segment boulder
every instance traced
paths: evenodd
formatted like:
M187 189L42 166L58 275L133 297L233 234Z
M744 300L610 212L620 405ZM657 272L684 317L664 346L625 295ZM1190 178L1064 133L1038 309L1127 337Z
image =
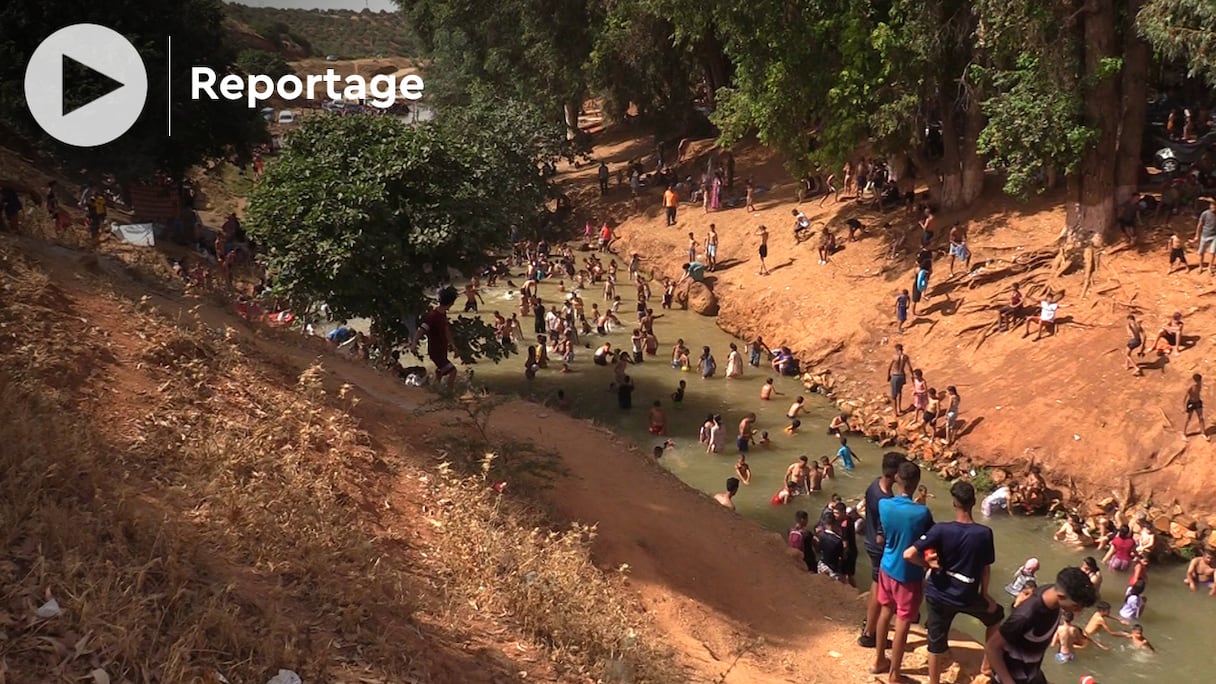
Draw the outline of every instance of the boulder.
M703 283L693 281L689 287L687 296L688 308L699 314L707 316L717 316L719 309L719 305L717 297L709 286Z

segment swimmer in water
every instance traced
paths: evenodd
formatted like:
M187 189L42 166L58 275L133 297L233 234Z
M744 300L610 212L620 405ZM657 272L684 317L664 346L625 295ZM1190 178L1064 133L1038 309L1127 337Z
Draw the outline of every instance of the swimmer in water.
M1038 588L1037 582L1033 579L1025 580L1019 593L1016 593L1012 606L1016 608L1035 594Z
M751 474L750 466L746 461L746 453L740 453L735 468L736 474L741 482L746 485L750 484Z
M1142 625L1137 623L1132 628L1129 637L1133 648L1155 652L1155 648L1153 646L1144 635Z
M1207 588L1210 596L1216 596L1216 557L1216 550L1209 548L1204 550L1202 555L1192 560L1188 566L1186 573L1185 582L1191 591L1197 591L1200 586Z
M1056 657L1057 662L1063 663L1070 662L1075 659L1075 648L1082 648L1085 640L1082 631L1073 624L1073 614L1067 611L1063 611L1051 645L1059 648Z
M1091 616L1084 629L1084 636L1102 650L1110 650L1096 638L1099 631L1104 631L1112 637L1128 637L1130 633L1111 630L1107 621L1112 607L1107 601L1098 601L1095 605L1095 613Z
M725 492L715 494L714 498L719 504L735 511L735 506L733 503L733 498L736 494L739 488L740 480L736 478L732 477L727 479Z
M795 484L795 493L799 493L806 494L809 490L810 469L808 464L809 458L804 454L795 462L788 466L784 478L784 482Z
M760 390L760 399L766 401L770 400L772 396L777 395L781 394L775 390L774 382L773 378L768 378Z
M667 417L661 406L661 401L655 400L651 408L649 417L650 421L649 430L651 434L660 435L667 435Z
M799 396L791 405L787 411L787 418L792 419L796 419L804 408L805 397Z
M793 419L790 425L783 429L787 434L792 435L796 433L801 425L801 421L798 419Z

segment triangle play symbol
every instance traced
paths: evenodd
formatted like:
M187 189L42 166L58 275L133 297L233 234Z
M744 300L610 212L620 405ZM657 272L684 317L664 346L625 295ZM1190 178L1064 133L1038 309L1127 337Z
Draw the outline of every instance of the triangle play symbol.
M127 84L112 78L63 53L62 58L63 82L68 83L84 74L88 78L99 86L97 95L86 102L70 106L65 99L62 103L62 116L66 116L70 113L126 86Z

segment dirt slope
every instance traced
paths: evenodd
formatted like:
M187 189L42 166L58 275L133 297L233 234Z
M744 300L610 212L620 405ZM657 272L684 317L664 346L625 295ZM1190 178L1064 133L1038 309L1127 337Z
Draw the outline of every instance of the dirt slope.
M1132 471L1154 468L1185 447L1185 451L1167 467L1130 477L1138 497L1210 511L1208 492L1216 477L1211 445L1199 439L1182 440L1182 396L1192 372L1211 373L1215 284L1211 276L1197 271L1166 276L1166 241L1173 230L1188 238L1194 234L1195 212L1141 227L1136 245L1121 243L1103 250L1090 292L1083 296L1080 268L1052 280L1050 259L1035 269L1004 276L980 275L1036 252L1054 254L1063 223L1063 210L1049 197L1024 204L1002 196L994 189L967 214L941 216L934 245L938 250L928 304L902 337L895 334L894 301L900 289L911 288L918 235L913 215L898 211L882 215L849 202L809 200L800 206L814 222L830 222L839 232L847 218L858 217L869 230L859 242L849 243L826 265L817 264L816 240L793 244L791 210L796 206L794 188L772 155L754 144L737 148L737 180L753 175L758 185L776 186L758 199L754 215L739 207L706 214L700 206L683 205L676 227L664 227L656 189L645 194L640 215L628 205L628 188L617 188L603 201L592 188L591 168L565 172L570 193L582 201L592 219L617 221L622 241L618 251L639 250L663 273L679 275L691 230L702 244L711 221L720 235L719 269L710 276L721 303L719 326L746 339L761 333L770 344L784 344L846 379L843 396L882 396L885 392L885 370L895 342L901 341L932 387L957 386L962 396L966 454L997 464L1039 462L1054 483L1105 496L1115 489L1121 498ZM1059 334L1036 342L1018 330L986 336L975 329L993 321L1015 280L1024 286L1048 284L1064 294ZM1124 368L1125 316L1137 314L1151 339L1174 310L1184 313L1187 327L1182 355L1144 358L1144 377L1134 377ZM976 277L959 274L948 280L947 229L956 220L968 225ZM634 141L607 138L595 152L615 165L653 150ZM770 276L758 276L756 228L765 223L770 229ZM907 232L896 259L888 261L890 235L881 228L886 221ZM706 151L712 143L703 140L690 148L693 154Z
M608 571L628 564L628 583L654 632L669 647L692 682L859 682L873 679L864 673L869 654L852 644L862 612L861 598L846 588L806 574L787 556L781 540L693 491L622 442L588 424L522 402L498 407L489 430L500 437L541 443L560 456L559 478L547 490L518 483L521 496L541 496L559 519L599 524L593 549L597 563ZM207 326L237 343L250 368L226 379L233 393L214 405L240 407L254 397L281 393L322 356L320 381L331 397L346 397L331 410L350 411L383 461L401 464L400 474L387 480L366 472L355 502L365 525L387 531L407 545L383 558L413 576L411 553L425 552L430 536L424 521L443 505L417 485L418 474L433 470L439 457L422 445L451 435L452 411L417 413L413 410L431 399L427 393L406 387L362 365L326 355L322 348L291 336L246 327L238 319L204 301L182 298L151 283L132 280L123 264L104 255L95 266L62 248L3 238L6 250L16 249L34 259L56 285L66 317L81 321L80 337L107 339L106 366L85 376L78 393L106 398L83 415L118 445L138 437L124 420L161 391L148 369L148 350L166 334L133 311L156 311L155 320L189 320L192 307ZM525 670L533 681L579 681L554 672L539 649L520 636L511 620L429 612L424 601L415 610L411 629L397 634L425 681L509 681ZM262 583L295 585L291 579L258 573L258 578L228 579L244 594L256 596ZM284 621L311 621L309 608L274 590ZM314 639L308 647L311 676L321 676L334 655ZM974 665L975 648L959 645L959 652ZM384 626L383 618L364 613L363 623ZM188 508L197 504L189 495L180 501ZM160 498L151 483L148 496Z

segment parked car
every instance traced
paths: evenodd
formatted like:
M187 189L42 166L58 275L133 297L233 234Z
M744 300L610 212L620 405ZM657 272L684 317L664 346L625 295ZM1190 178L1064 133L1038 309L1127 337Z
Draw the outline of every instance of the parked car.
M290 110L282 110L278 113L277 122L281 125L291 125L295 123L296 119L294 112Z
M275 111L273 107L265 107L260 110L260 114L265 121L269 123L274 121Z
M1146 163L1168 174L1173 174L1198 161L1216 144L1216 130L1215 128L1194 142L1172 141L1152 130L1146 131L1142 152Z
M330 54L332 55L327 55L325 59L326 61L333 62L338 61L338 56L334 55Z

